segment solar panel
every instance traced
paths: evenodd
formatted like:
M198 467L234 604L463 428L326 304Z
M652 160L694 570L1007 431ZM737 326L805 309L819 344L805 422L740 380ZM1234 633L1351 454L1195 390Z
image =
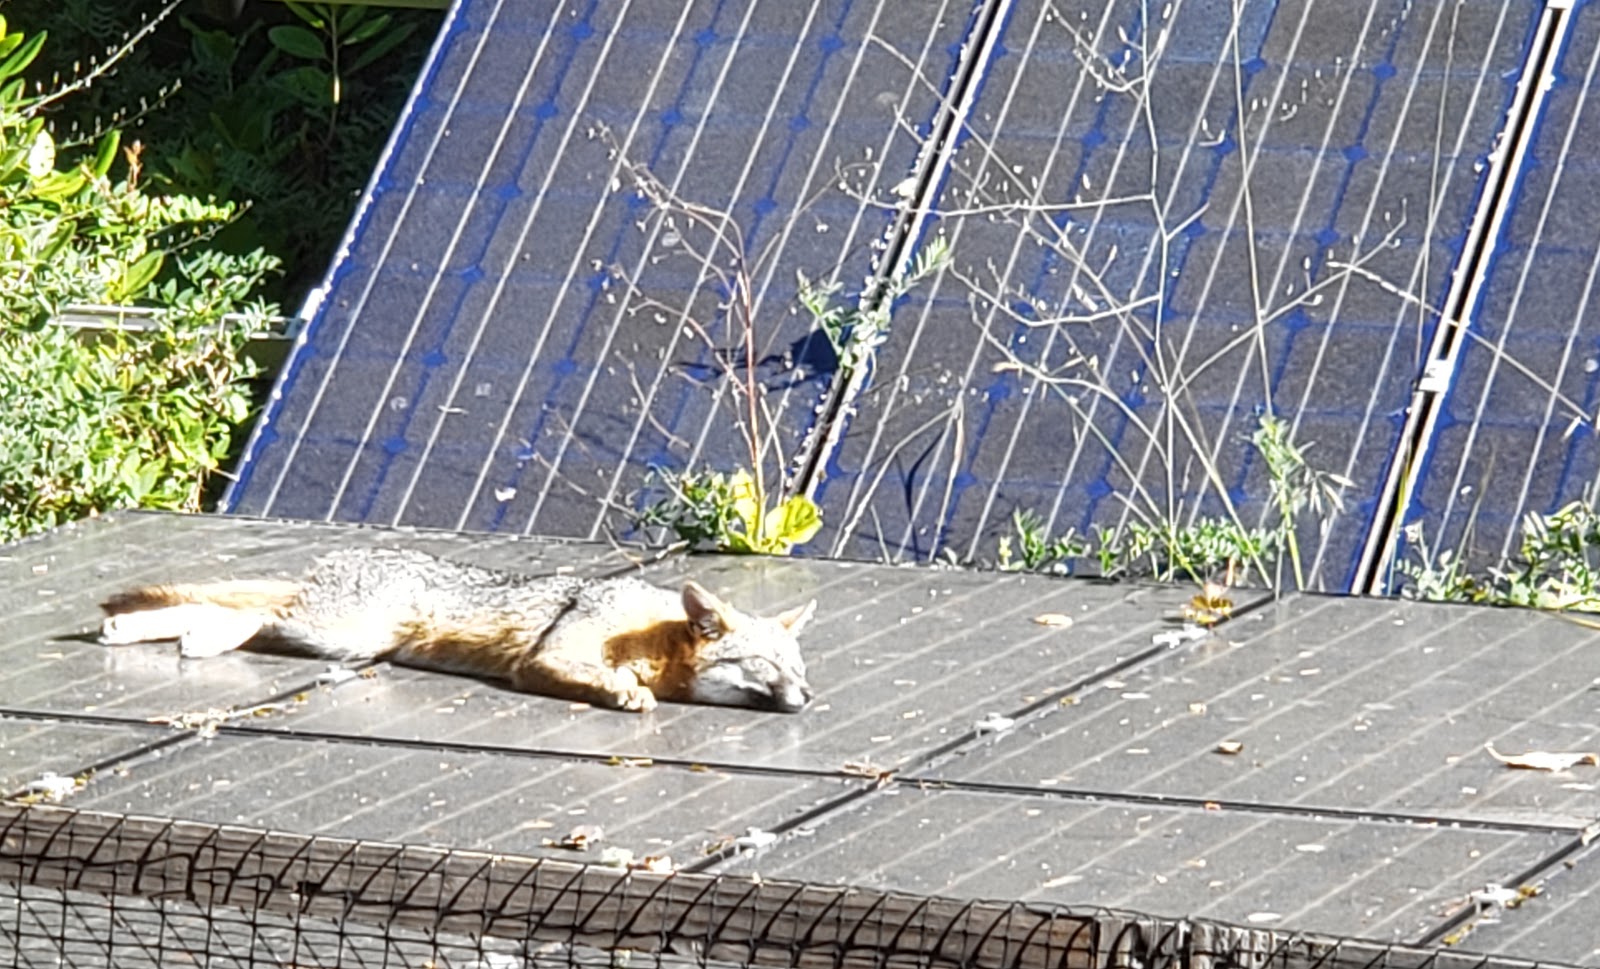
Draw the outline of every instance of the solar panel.
M732 248L716 250L681 217L671 224L630 182L627 165L638 164L681 202L728 215L725 231L749 256L757 370L770 475L803 438L833 359L792 309L797 270L855 280L870 272L873 245L890 219L876 206L830 190L845 165L868 193L913 169L918 137L939 111L939 88L923 81L951 73L967 23L967 5L947 2L910 9L868 2L529 5L463 0L454 9L311 323L249 448L229 510L278 516L594 536L636 497L650 467L750 463L730 380L746 376L745 361L723 365L707 341L725 351L743 338L717 323Z
M1267 478L1248 441L1261 413L1281 414L1299 442L1315 441L1310 463L1351 477L1346 509L1325 530L1301 529L1307 585L1343 588L1353 568L1425 347L1478 196L1483 158L1496 143L1538 10L1534 5L1286 2L1230 4L1052 3L1017 3L939 201L954 265L900 309L876 375L821 493L836 529L828 538L829 553L927 559L948 549L959 558L991 556L1014 508L1038 511L1053 530L1224 515L1253 526L1269 514Z
M1433 451L1406 520L1419 523L1430 548L1458 550L1470 560L1496 562L1516 552L1518 527L1526 514L1552 512L1571 501L1594 498L1600 467L1595 431L1600 355L1592 306L1600 257L1600 195L1596 191L1596 159L1600 157L1600 119L1592 102L1600 64L1600 12L1583 5L1572 14L1571 34L1539 126L1535 130L1479 304L1464 332L1459 369L1442 410Z

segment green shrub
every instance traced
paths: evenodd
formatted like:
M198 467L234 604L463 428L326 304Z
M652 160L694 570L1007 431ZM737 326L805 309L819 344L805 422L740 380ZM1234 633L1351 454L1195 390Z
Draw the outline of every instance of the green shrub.
M237 256L206 250L205 244L236 215L233 206L147 192L140 184L141 164L138 146L123 150L116 132L106 133L82 160L62 161L38 111L41 98L26 98L20 74L39 51L45 35L9 31L0 17L0 279L0 394L0 540L9 540L105 509L130 506L197 510L209 475L227 454L249 409L248 381L255 373L239 352L250 337L265 327L269 307L248 302L277 264L259 251ZM50 322L69 303L133 303L155 309L150 329L88 337Z

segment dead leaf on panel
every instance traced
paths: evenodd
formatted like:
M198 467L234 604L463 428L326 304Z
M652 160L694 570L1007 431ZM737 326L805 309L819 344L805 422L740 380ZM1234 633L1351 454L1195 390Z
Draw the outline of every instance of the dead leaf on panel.
M1511 768L1558 772L1568 770L1581 764L1600 765L1600 756L1593 752L1564 752L1532 751L1520 754L1501 754L1491 745L1486 744L1485 748L1492 757Z

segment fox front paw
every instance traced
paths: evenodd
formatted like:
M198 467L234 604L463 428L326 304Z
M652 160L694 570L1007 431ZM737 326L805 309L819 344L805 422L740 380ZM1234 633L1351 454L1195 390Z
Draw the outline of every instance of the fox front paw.
M623 710L637 712L648 712L655 709L657 705L657 701L653 693L648 687L635 685L622 688L615 697L617 708Z

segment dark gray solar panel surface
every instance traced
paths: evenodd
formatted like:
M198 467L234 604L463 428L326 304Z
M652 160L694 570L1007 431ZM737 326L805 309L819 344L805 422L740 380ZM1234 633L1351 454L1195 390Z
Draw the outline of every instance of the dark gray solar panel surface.
M1473 318L1432 456L1407 521L1420 521L1432 548L1462 549L1475 561L1497 561L1517 551L1517 529L1526 513L1550 513L1569 502L1594 497L1600 478L1600 451L1596 442L1596 407L1600 400L1600 332L1595 323L1596 266L1600 266L1600 195L1595 191L1600 162L1600 117L1594 101L1600 76L1600 12L1590 3L1576 7L1570 38L1540 126L1536 129L1498 254L1487 279L1483 301Z
M1325 536L1302 530L1309 584L1340 590L1349 577L1433 320L1422 307L1439 305L1477 196L1481 164L1500 127L1538 6L1495 2L1355 4L1304 0L1240 4L1236 26L1226 4L1022 3L1006 24L1005 49L985 83L940 204L951 211L986 206L980 216L943 219L955 266L901 311L823 496L834 527L829 552L925 559L948 547L961 556L990 556L1016 507L1038 511L1057 531L1167 516L1232 515L1253 526L1267 511L1266 477L1248 439L1267 407L1291 423L1295 440L1314 443L1310 463L1355 480ZM994 298L971 301L975 284Z
M677 557L644 567L663 584L687 573L757 611L819 598L818 624L803 637L819 700L796 716L668 705L648 717L593 710L458 677L379 667L373 677L321 678L322 663L251 654L180 663L167 645L106 648L71 636L93 626L95 599L133 577L276 574L319 550L352 543L426 547L465 559L528 569L572 567L599 574L627 565L621 552L604 546L360 527L120 514L3 550L7 594L30 606L0 626L0 774L12 789L48 772L71 776L99 767L67 804L281 828L575 857L547 844L586 824L615 846L716 870L1200 916L1282 931L1306 930L1430 944L1471 924L1469 949L1600 965L1579 943L1594 861L1579 847L1594 822L1595 766L1555 774L1507 769L1485 753L1599 748L1590 629L1529 613L1297 595L1275 603L1240 593L1239 615L1206 637L1154 643L1190 591L1039 577L802 560ZM1527 905L1471 921L1471 892L1526 883L1549 887ZM236 706L212 738L147 722ZM780 835L766 851L724 853L752 828ZM1033 622L1048 611L1074 617L1065 629ZM1235 756L1216 751L1225 739L1244 744Z
M467 0L458 3L333 277L324 307L305 335L229 500L234 511L278 516L597 537L606 519L635 500L649 467L748 460L730 387L685 316L701 322L721 349L737 344L712 318L724 291L692 250L707 240L685 226L650 221L651 206L629 186L624 161L641 163L685 201L730 213L751 261L771 244L772 257L751 269L750 287L759 325L757 379L785 456L799 444L831 367L831 354L791 312L797 270L858 281L889 218L874 207L831 192L800 213L805 202L839 180L838 167L867 163L864 186L898 182L914 163L916 129L934 117L939 95L921 79L949 73L970 12L965 2L889 5L868 2L531 5ZM612 280L617 266L654 307ZM893 36L906 64L874 40Z
M1120 802L1110 797L1092 803L979 792L904 787L871 799L808 838L795 838L730 870L758 870L763 877L857 884L977 898L999 897L1112 907L1161 915L1205 917L1266 928L1290 928L1385 941L1412 940L1434 928L1471 890L1532 864L1567 840L1562 835L1415 827L1309 815L1280 815Z
M1509 771L1485 751L1587 750L1599 747L1600 659L1593 630L1575 622L1525 611L1299 596L1229 624L1222 641L1180 652L1118 680L1117 686L1083 694L1079 703L1020 727L1010 745L954 774L970 780L1046 788L1065 787L1220 801L1293 805L1302 809L1401 815L1414 818L1582 827L1595 813L1595 797L1588 785L1569 786L1573 778L1533 771ZM1244 744L1239 756L1218 755L1215 748L1229 740Z

